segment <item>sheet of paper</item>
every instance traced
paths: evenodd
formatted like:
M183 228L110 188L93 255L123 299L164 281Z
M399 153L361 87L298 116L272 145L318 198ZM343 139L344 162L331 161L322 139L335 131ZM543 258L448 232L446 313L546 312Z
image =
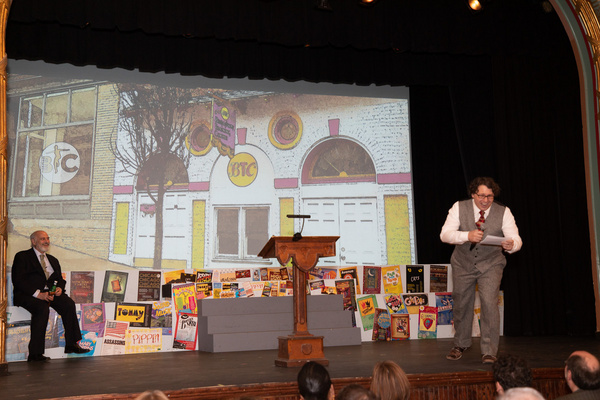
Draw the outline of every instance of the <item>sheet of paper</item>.
M501 243L507 238L503 237L494 236L492 235L487 235L480 243L480 244L485 245L490 245L501 246Z

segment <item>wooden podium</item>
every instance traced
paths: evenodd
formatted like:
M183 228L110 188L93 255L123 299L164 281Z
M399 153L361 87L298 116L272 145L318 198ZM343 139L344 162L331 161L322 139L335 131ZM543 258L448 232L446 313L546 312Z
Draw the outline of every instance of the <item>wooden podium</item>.
M276 258L281 265L286 265L291 259L294 267L293 276L294 332L286 337L279 337L279 346L278 357L275 361L275 365L285 367L300 366L309 361L317 362L323 365L328 365L329 361L324 357L323 348L323 336L314 336L308 332L307 323L307 312L306 273L316 265L320 257L336 256L335 243L340 236L313 236L297 238L291 237L280 237L272 236L257 256L265 258Z

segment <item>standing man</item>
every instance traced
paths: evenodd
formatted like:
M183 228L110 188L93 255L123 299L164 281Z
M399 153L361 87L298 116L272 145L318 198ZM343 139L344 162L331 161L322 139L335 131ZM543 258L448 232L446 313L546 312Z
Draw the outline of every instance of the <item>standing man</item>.
M565 362L565 380L572 393L567 395L561 396L557 400L567 399L576 400L574 399L585 400L600 399L600 364L597 358L588 352L584 351L574 351Z
M66 282L62 277L62 271L58 260L47 253L50 245L50 239L45 231L36 231L30 235L32 248L17 253L12 264L12 280L14 288L14 304L23 307L31 313L31 332L28 361L46 361L49 357L44 356L45 346L45 334L49 316L49 307L55 309L62 319L65 330L65 353L85 353L89 351L80 347L77 342L82 339L77 317L75 303L64 291ZM54 295L50 294L49 290L53 285L56 280L56 291Z
M500 317L498 307L498 295L503 272L506 262L504 252L513 253L521 249L522 243L514 217L508 207L493 201L500 192L500 186L490 177L477 177L469 185L470 199L456 202L449 211L440 235L442 242L456 245L451 258L453 287L453 312L455 333L454 346L445 358L452 360L459 360L465 350L471 346L475 293L478 287L481 304L481 339L480 344L483 364L495 363L498 349ZM504 237L499 245L485 245L480 243L488 236Z

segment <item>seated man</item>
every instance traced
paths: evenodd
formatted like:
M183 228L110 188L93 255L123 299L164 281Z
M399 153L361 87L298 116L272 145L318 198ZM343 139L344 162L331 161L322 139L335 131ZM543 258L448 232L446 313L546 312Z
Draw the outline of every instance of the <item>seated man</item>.
M513 355L501 355L492 366L493 375L498 395L501 395L509 389L517 387L531 387L532 383L532 372L527 363L523 358Z
M12 264L12 280L14 288L14 305L23 307L31 313L31 332L28 361L46 361L49 357L44 356L45 346L45 336L49 315L49 307L53 308L61 316L65 330L65 353L85 353L89 351L80 347L78 343L82 338L77 317L75 303L64 291L66 282L62 277L61 266L56 258L46 253L50 245L50 239L45 231L35 231L30 237L32 248L17 253ZM56 281L56 292L52 295L49 290Z
M595 356L586 351L574 351L566 361L565 370L565 380L572 393L567 395L562 396L557 399L600 399L600 363Z

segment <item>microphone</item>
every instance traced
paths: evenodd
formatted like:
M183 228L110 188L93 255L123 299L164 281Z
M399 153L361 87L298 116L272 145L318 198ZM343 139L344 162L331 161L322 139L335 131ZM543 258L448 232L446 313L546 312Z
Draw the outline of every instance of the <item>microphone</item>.
M477 224L477 229L482 232L484 231L484 223L479 223L481 224ZM471 243L470 250L471 251L473 250L476 245L476 243Z
M293 241L298 241L302 239L302 235L301 234L303 230L305 219L311 218L311 216L310 215L300 214L287 214L287 218L302 219L302 226L300 232L296 232L293 236Z

